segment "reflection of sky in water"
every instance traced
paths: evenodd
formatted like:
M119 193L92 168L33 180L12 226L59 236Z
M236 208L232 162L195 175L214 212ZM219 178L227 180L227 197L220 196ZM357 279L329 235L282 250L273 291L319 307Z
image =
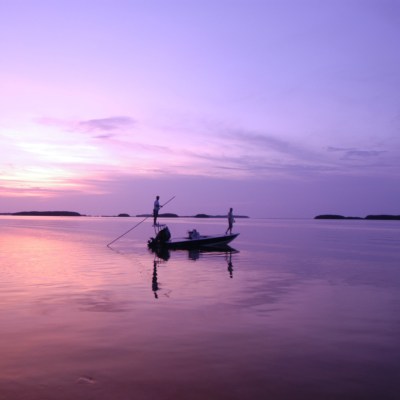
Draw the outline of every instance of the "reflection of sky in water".
M33 399L51 399L55 388L62 389L58 398L122 399L131 396L138 398L189 398L238 398L269 395L275 399L296 398L394 398L400 347L398 343L400 293L399 253L400 231L394 222L340 221L238 220L235 228L242 233L232 244L233 252L205 252L171 251L166 261L147 250L145 243L153 233L150 224L142 226L115 243L111 251L105 244L135 224L133 219L82 219L11 218L1 217L0 315L2 330L0 369L0 384L7 399L29 392ZM223 231L226 221L214 220L201 221L180 219L169 221L170 230L180 236L195 226L204 234Z

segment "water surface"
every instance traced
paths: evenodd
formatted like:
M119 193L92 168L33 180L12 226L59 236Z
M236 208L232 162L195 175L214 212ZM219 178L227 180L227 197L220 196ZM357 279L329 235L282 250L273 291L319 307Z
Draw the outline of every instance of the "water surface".
M0 327L0 399L46 400L51 399L241 399L245 398L298 399L397 399L399 391L400 343L400 224L396 221L237 220L234 228L242 234L232 243L232 252L203 252L172 251L161 258L146 249L147 238L155 234L148 220L109 247L105 245L140 222L141 218L0 217ZM223 233L227 222L219 219L166 219L173 235L181 236L189 229L196 228L202 233Z

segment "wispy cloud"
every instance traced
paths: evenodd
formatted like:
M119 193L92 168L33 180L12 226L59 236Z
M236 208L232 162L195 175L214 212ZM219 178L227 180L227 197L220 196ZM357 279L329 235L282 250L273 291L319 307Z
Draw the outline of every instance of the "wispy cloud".
M99 139L110 139L114 137L116 135L112 134L100 134L102 135L98 135L94 136L94 138Z
M361 159L372 158L377 157L383 154L387 153L387 151L385 150L365 150L354 148L344 148L328 146L327 151L329 152L333 152L340 153L343 155L343 159Z
M270 161L274 160L289 161L287 160L302 162L309 164L311 162L322 162L327 161L321 156L320 152L314 150L306 144L299 143L294 140L282 139L276 135L268 133L242 130L230 130L225 132L223 136L227 142L234 143L249 157L267 157Z
M319 152L305 145L299 144L294 141L284 140L272 134L241 129L226 129L220 137L215 140L218 142L215 146L220 148L220 152L213 154L200 153L196 157L203 158L208 158L210 162L215 163L218 168L223 170L240 171L251 176L272 175L290 175L295 176L316 173L330 172L336 170L337 166Z
M206 150L201 148L190 155L191 159L201 159L209 171L211 166L215 169L232 176L246 177L277 176L296 177L301 178L329 174L346 174L355 175L385 173L399 163L394 162L394 154L381 146L377 149L337 146L319 147L305 141L299 144L296 140L282 139L278 136L273 134L243 129L222 129L222 134L211 137Z
M128 128L126 127L131 127L137 122L133 118L125 116L116 116L112 117L86 120L78 122L76 126L78 129L89 132L95 132L104 131L108 132Z
M326 150L329 152L344 152L354 150L354 148L344 148L340 147L328 146Z
M247 147L252 146L264 151L275 151L281 153L286 153L286 154L295 152L294 146L290 142L280 139L268 134L255 133L255 132L239 130L231 130L223 135L226 139L232 141L232 140L240 142L240 144Z
M380 151L374 150L351 150L346 153L346 157L351 158L365 158L376 157L382 154L386 153L386 151L384 150Z
M96 119L82 120L60 119L61 118L46 117L38 118L34 121L41 125L57 127L69 131L96 134L94 137L102 139L107 139L112 137L115 132L132 128L136 124L136 120L128 116L111 116L113 117L98 118Z
M339 146L318 147L314 144L267 132L225 125L219 121L210 121L170 126L167 131L162 127L143 123L139 124L130 116L112 116L103 118L72 120L62 120L51 118L42 119L39 123L61 129L50 129L49 133L65 132L65 135L52 134L47 144L39 143L34 140L20 144L20 148L42 162L71 170L77 178L81 174L86 176L86 171L90 171L93 179L104 173L126 173L132 177L139 176L217 176L232 179L252 179L282 177L289 177L299 179L321 176L327 174L365 173L365 168L377 169L385 167L385 150Z

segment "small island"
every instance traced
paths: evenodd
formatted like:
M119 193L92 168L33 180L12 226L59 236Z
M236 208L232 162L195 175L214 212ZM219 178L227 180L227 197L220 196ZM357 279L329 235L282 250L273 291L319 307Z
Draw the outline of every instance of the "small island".
M369 215L365 217L359 217L345 216L333 214L324 214L316 216L315 215L314 219L320 219L341 220L400 220L400 215Z
M67 211L23 211L19 212L11 213L8 215L19 216L82 216L81 214L77 212Z
M201 214L197 214L192 217L197 218L227 218L227 215L215 215ZM240 215L234 215L234 218L249 218L248 216Z
M161 214L158 214L158 217L171 218L176 218L180 217L176 214L172 213L165 213ZM140 215L136 215L136 217L151 217L154 215L152 214L138 214Z

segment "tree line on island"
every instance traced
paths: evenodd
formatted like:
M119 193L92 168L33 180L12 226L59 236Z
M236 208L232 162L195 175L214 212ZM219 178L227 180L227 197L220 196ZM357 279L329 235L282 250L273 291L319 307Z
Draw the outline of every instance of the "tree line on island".
M313 218L316 219L320 219L341 220L400 220L400 215L388 215L384 214L378 215L368 215L365 217L359 217L345 216L333 214L322 214L324 215L319 215Z
M19 211L21 212L9 213L3 213L0 215L26 216L85 216L77 212L67 211Z
M348 216L333 214L322 214L314 217L314 219L339 220L400 220L400 215L390 215L386 214L372 215L367 215L366 217ZM78 212L68 211L19 211L21 212L9 213L0 213L0 215L23 216L55 216L72 217L89 216ZM226 218L226 215L211 215L203 213L189 216L180 216L174 213L164 213L159 215L159 217L168 218ZM117 215L102 215L102 217L138 217L147 218L153 215L149 213L136 215L132 216L126 213L121 213ZM235 218L249 218L249 216L243 215L235 215Z

